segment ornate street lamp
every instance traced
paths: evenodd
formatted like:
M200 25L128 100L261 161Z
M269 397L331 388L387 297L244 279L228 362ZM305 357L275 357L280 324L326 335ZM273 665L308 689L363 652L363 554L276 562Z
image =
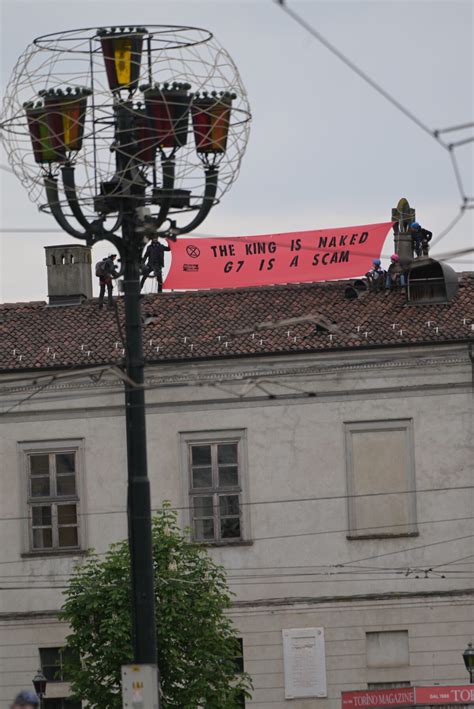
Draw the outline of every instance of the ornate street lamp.
M467 647L463 653L463 658L466 668L469 673L470 679L470 683L474 683L474 649L472 643L468 643Z
M154 26L141 27L86 28L37 37L18 60L7 88L0 124L0 134L13 169L41 211L51 213L63 230L91 246L101 240L109 240L120 253L124 278L127 386L125 390L129 492L129 532L132 574L134 663L155 664L157 659L154 607L149 479L147 475L142 332L139 293L139 275L144 229L173 239L198 227L236 179L248 139L250 112L245 90L233 61L210 32L196 27ZM188 138L192 126L194 141Z
M42 672L41 667L35 676L32 681L33 685L34 685L35 691L40 701L40 709L41 709L43 702L42 700L46 693L47 682L46 678Z

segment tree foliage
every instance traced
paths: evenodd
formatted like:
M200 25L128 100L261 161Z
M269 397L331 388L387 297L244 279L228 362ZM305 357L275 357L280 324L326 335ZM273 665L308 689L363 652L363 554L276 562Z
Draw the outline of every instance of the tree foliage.
M231 709L238 706L238 696L244 691L247 695L251 685L248 674L236 674L235 658L240 653L234 628L224 612L230 605L230 597L223 568L213 562L201 546L189 543L178 526L176 513L167 505L153 518L153 547L158 654L163 709ZM84 564L77 567L66 590L62 616L72 630L66 645L81 659L81 663L71 663L68 670L74 696L87 702L90 707L100 709L120 709L122 705L120 677L121 665L132 662L131 640L132 636L130 562L128 543L124 541L112 546L102 559L92 552Z

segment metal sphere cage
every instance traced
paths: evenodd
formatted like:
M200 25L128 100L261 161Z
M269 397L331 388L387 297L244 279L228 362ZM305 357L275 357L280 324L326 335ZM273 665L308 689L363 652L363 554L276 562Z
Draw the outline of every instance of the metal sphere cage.
M205 201L206 214L230 187L237 176L249 136L250 110L246 92L234 62L209 31L193 27L156 25L134 26L84 28L41 36L28 46L17 62L7 87L0 123L0 135L13 170L27 190L31 200L45 211L59 210L66 219L85 224L100 216L103 224L108 220L116 221L131 183L141 185L141 204L161 223L173 213L201 210Z

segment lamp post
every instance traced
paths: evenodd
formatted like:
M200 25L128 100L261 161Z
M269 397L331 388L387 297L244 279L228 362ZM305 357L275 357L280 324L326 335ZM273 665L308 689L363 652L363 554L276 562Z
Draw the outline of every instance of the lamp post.
M42 672L41 667L35 676L32 681L37 695L40 701L40 709L42 708L43 702L43 698L46 693L47 682L46 678Z
M201 224L237 175L247 141L250 113L245 91L234 63L210 32L197 28L154 25L73 30L37 38L19 59L7 89L0 133L14 171L28 188L30 197L39 203L40 210L51 214L64 231L90 246L107 239L120 253L124 278L125 345L125 366L128 377L125 391L128 486L128 522L131 563L133 621L133 659L136 664L157 665L152 552L150 488L147 470L143 347L139 281L144 233L157 234L172 240ZM181 214L193 213L184 224L176 224Z
M466 668L469 673L470 679L470 683L474 685L474 649L472 643L468 643L467 647L463 653L463 658Z

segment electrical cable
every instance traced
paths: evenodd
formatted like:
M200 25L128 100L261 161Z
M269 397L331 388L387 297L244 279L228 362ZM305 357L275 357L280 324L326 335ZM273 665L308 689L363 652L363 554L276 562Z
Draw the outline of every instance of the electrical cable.
M388 101L398 110L422 130L444 147L446 146L432 130L405 107L366 73L347 57L331 43L319 32L299 15L288 7L285 3L277 0L277 2L283 11L308 32L341 61Z
M292 390L295 395L299 393L308 396L324 396L332 392L322 391L317 394L313 390L304 390L294 385L284 385L280 379L291 380L296 376L307 374L317 376L326 372L336 372L342 370L350 370L366 366L362 363L356 363L350 366L346 363L339 366L333 364L325 366L303 368L299 371L292 371L277 380L269 380L267 376L256 376L225 377L218 381L212 380L200 380L165 382L159 382L155 384L144 384L142 388L146 391L169 388L197 386L202 387L206 386L213 387L245 402L248 391L243 394L222 387L222 382L258 386L259 381L265 381L275 386ZM3 387L0 391L0 396L28 391L34 386L41 390L46 387L35 383L44 378L50 378L52 374L30 375L26 371L24 376L6 380L6 383L27 381L30 377L33 383L15 387ZM48 394L42 397L38 396L39 390L34 395L37 402L51 402L65 400L69 401L83 399L101 398L106 394L103 390L71 395L62 393ZM119 366L120 362L115 365L91 366L91 370L83 369L77 369L72 366L64 369L71 372L71 379L79 376L90 377L92 372L102 368L104 372L115 367L122 371ZM398 358L394 355L389 358L381 360L373 359L375 365L386 364L396 366L398 361L404 357ZM118 395L123 393L122 389L110 390L117 386L111 382L107 389L108 395ZM301 340L306 340L311 336L315 337L320 333L312 332L300 336ZM74 385L60 385L61 391L74 389ZM405 379L412 378L419 378L419 373L405 374ZM12 403L21 403L18 398L12 401L4 401L2 405L7 406ZM68 375L62 372L56 374L56 378L66 379ZM293 324L293 331L300 325L309 325L304 322ZM234 333L229 333L229 340L238 336ZM271 398L279 398L283 395L271 394ZM264 334L257 324L254 328ZM462 342L462 339L454 342ZM155 361L151 359L150 364Z
M388 572L395 573L423 573L427 570L432 573L435 569L443 569L442 573L449 574L471 573L474 569L469 568L452 571L445 571L444 567L460 563L460 561L474 557L474 554L434 565L425 561L422 565L386 566L352 566L352 563L338 564L299 564L292 566L281 565L277 566L243 566L235 567L229 566L225 567L226 572L256 571L282 569L327 569L338 568L343 570L330 573L332 576L352 574L356 575L371 572L375 574ZM55 574L39 574L24 573L20 574L0 574L0 580L24 578L34 580L40 578L50 579L63 578L70 578L71 573ZM275 537L252 537L253 542L269 539L285 539L303 536L314 536L322 534L332 534L338 532L347 533L347 529L341 530L321 530L301 534L279 535ZM426 522L419 522L416 524L434 524L438 522L446 522L459 521L459 519L474 519L471 517L465 518L455 518L451 520L433 520ZM0 564L8 564L23 563L22 559L17 561L1 561ZM104 556L109 552L103 552L97 556ZM466 565L472 567L474 560ZM398 525L385 525L392 527ZM396 536L395 541L400 540ZM35 560L31 556L30 561ZM380 529L384 527L376 527Z
M406 117L431 137L443 148L449 151L451 158L460 194L464 205L465 199L465 194L460 176L454 156L453 149L468 142L472 139L449 145L439 138L439 133L470 127L471 123L444 129L433 130L423 122L397 100L379 84L345 55L319 32L299 15L288 7L284 0L275 0L282 10L349 68ZM443 231L433 244L445 237L460 219L452 221Z
M438 487L391 491L360 493L356 494L326 495L294 498L268 499L249 501L240 501L240 508L294 503L323 502L329 501L368 498L388 497L394 495L418 495L422 493L433 493L440 492L446 494L446 493L470 490L474 489L474 484L470 485L462 485L447 487ZM77 513L79 515L86 516L117 514L125 514L127 510L103 510L105 511ZM29 515L20 515L22 516L0 517L0 522L25 520L29 519ZM176 511L188 511L194 509L192 505L183 506L179 505L171 508ZM388 525L376 525L377 530L386 526L391 528L399 525L396 524ZM153 507L151 512L160 512L163 507ZM417 523L408 522L401 526L412 526ZM34 497L29 503L35 505ZM39 504L44 501L40 499L36 502ZM230 490L229 495L236 494ZM444 521L455 521L454 517L453 520L441 520ZM335 530L333 531L339 532L342 530ZM470 516L465 519L471 519Z
M458 214L454 218L440 234L432 241L431 246L432 247L434 246L449 233L460 220L464 215L466 211L466 206L462 205L459 210Z

